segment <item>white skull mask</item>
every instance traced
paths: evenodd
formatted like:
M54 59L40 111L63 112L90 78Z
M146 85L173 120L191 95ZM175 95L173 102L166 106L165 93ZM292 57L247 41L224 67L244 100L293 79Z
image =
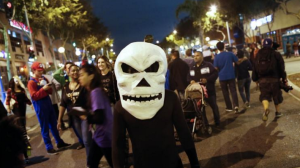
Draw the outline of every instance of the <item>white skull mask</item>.
M155 115L164 104L165 92L165 76L167 69L167 62L165 52L159 47L155 45L149 43L141 42L134 42L125 47L120 53L116 60L115 67L115 72L122 105L128 112L136 118L141 120L152 119Z

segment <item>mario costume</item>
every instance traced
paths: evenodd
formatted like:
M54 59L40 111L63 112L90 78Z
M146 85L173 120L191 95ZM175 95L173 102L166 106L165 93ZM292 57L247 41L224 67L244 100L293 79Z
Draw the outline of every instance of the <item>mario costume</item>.
M59 149L61 147L69 146L69 144L64 143L62 139L60 138L59 133L56 126L57 126L57 122L54 109L53 108L51 100L49 96L52 92L52 89L44 90L42 87L50 82L43 76L40 76L42 77L38 79L34 77L31 77L28 83L28 88L32 101L32 103L36 112L36 115L40 124L41 129L41 133L48 152L49 154L49 151L53 150L53 148L49 134L49 127ZM32 71L39 70L44 70L44 65L38 62L34 62L31 67Z

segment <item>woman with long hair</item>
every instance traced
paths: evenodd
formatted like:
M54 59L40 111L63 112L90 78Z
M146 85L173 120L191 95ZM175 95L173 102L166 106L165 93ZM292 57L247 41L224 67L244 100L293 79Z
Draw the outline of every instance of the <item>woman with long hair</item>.
M20 117L22 126L25 130L26 132L26 104L31 105L32 105L31 101L28 98L26 94L25 88L18 76L15 76L10 80L9 84L9 88L7 91L7 95L5 105L6 103L6 108L8 112L9 113L13 112L16 116Z
M111 64L106 56L101 56L97 58L96 63L97 61L97 66L100 71L101 78L101 84L105 92L109 98L111 104L114 105L119 99L119 93L118 91L116 78L114 73L112 69L112 65Z
M6 103L6 108L8 112L9 113L13 112L15 116L19 118L19 121L17 125L21 126L23 134L23 138L24 142L22 150L25 158L25 163L29 163L27 152L27 148L31 146L28 140L29 140L29 136L27 135L26 126L26 104L31 105L32 110L33 108L31 101L27 97L24 85L18 76L14 76L10 81L9 84L9 88L7 91L7 95L5 105Z
M89 113L79 116L83 119L87 119L88 123L93 124L93 142L92 140L88 161L90 168L97 168L100 161L103 156L104 155L109 165L113 168L112 161L112 126L113 122L110 101L105 92L101 87L101 75L98 69L92 65L86 64L81 67L79 74L80 74L79 80L80 84L88 90L89 96L88 102L89 106Z
M86 104L87 102L86 100L88 95L86 89L81 86L79 82L79 68L76 64L71 64L69 67L69 72L70 82L65 83L65 84L62 90L62 96L61 103L59 109L59 114L57 127L59 131L61 128L61 122L66 109L69 111L74 107L76 107L87 108ZM82 120L77 116L72 116L73 123L75 128L74 129L76 133L77 131L79 138L79 142L81 138L83 142L80 142L80 146L76 149L80 149L84 147L85 147L86 151L87 159L90 150L91 138L92 136L90 131L89 130L89 126L86 120Z

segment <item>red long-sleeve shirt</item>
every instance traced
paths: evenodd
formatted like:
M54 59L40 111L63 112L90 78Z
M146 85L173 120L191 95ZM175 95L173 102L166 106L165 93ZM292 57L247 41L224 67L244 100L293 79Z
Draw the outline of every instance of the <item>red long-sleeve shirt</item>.
M51 88L48 90L47 91L42 88L38 90L38 86L37 83L32 80L29 80L27 87L29 92L32 99L33 100L35 100L36 101L41 99L49 95L50 94L52 94L52 90ZM38 81L40 80L36 79L34 80ZM48 83L47 79L45 79L47 82Z
M5 104L10 106L10 102L12 98L13 99L16 101L15 104L17 107L19 102L17 102L17 98L15 93L13 93L11 88L10 87L7 91L7 95ZM27 95L25 101L27 102L25 103L29 105L33 104L31 102L27 97ZM25 94L26 96L26 94L25 90L20 91Z

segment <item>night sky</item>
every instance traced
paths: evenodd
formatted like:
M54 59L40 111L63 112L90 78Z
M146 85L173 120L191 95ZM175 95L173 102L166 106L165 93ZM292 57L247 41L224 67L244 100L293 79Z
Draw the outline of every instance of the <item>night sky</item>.
M176 17L175 13L176 9L184 0L92 0L92 5L94 9L94 12L108 28L110 32L110 37L115 39L114 46L113 48L117 53L128 44L132 42L139 41L143 41L145 35L150 34L154 35L154 42L157 40L161 41L165 36L173 31L179 21Z

